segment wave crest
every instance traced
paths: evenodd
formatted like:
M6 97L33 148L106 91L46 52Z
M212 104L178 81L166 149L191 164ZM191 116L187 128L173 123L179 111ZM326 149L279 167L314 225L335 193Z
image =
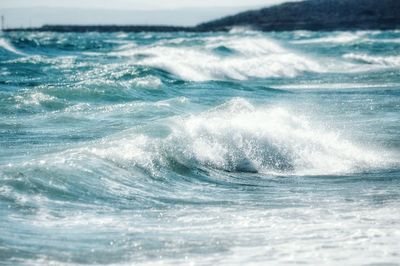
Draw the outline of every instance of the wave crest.
M150 46L142 47L134 47L124 50L120 50L112 53L112 55L127 56L137 58L138 64L162 69L167 71L186 80L197 81L233 79L242 80L253 78L282 77L293 77L303 72L323 72L323 68L316 61L284 48L276 42L267 38L254 36L246 37L222 36L224 37L212 37L201 39L206 45L187 47L189 46L180 47L173 43L169 44L164 42ZM215 50L219 47L224 47L230 51L235 51L227 56L222 55Z
M6 40L4 38L0 38L0 48L1 48L7 51L17 55L25 56L26 54L20 51L11 44Z
M226 171L255 172L260 172L268 174L313 174L322 175L363 171L385 165L388 160L381 154L352 143L336 132L326 130L312 123L307 117L298 115L283 107L265 107L259 108L242 99L235 99L215 109L201 114L183 118L176 118L164 125L166 137L156 138L146 135L140 134L130 138L126 136L122 138L109 143L110 147L91 150L98 156L121 162L130 163L154 173L163 168L171 168L171 161L190 168L209 167Z
M352 60L366 64L370 64L389 67L399 67L400 65L400 56L374 56L366 54L361 54L349 53L342 56L346 59L348 59Z

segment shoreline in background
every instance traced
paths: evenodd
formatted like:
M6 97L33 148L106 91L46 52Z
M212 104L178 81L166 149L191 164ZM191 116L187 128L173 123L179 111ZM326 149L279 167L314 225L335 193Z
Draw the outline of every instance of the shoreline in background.
M227 32L236 26L217 29L216 30L212 29L195 27L188 27L156 25L45 25L41 27L13 28L3 29L3 32L16 32L20 31L43 32L74 32L78 33L91 32L131 32L135 33L144 32L216 32ZM290 31L299 30L322 31L336 31L369 30L393 30L400 29L400 26L394 27L390 27L383 25L382 26L370 27L347 27L343 26L339 27L320 27L316 26L312 28L292 27L264 29L249 27L246 28L263 31Z
M228 31L233 28L238 27L244 27L256 30L265 31L287 31L300 30L323 31L350 30L383 30L400 29L400 1L396 0L383 0L379 1L371 0L309 0L300 2L290 2L257 10L243 12L238 14L211 21L194 26L145 25L45 25L41 27L15 28L2 29L6 32L15 31L37 31L66 32L168 32L215 32Z
M13 28L3 29L4 32L21 31L50 32L168 32L191 31L195 32L195 27L166 26L162 25L159 26L155 25L45 25L41 27Z

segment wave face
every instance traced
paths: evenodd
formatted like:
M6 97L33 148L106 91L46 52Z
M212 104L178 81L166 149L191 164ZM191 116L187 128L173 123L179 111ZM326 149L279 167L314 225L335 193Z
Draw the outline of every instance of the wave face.
M11 53L17 55L25 55L24 53L18 50L11 44L6 40L4 38L0 38L0 49L4 50L3 51Z
M231 101L199 115L169 120L164 127L168 128L169 135L164 138L154 138L141 134L128 133L121 143L119 139L90 150L92 154L111 160L124 161L156 174L158 169L171 169L175 163L190 168L209 168L232 172L253 172L274 175L278 174L295 175L313 174L324 175L370 171L375 168L385 168L389 163L394 163L389 155L366 148L360 147L341 137L338 133L322 129L304 117L299 116L283 107L256 108L248 102L240 98Z
M400 92L400 31L320 32L297 31L266 34L239 28L228 33L81 33L23 32L2 34L0 42L0 265L216 265L251 265L304 263L321 265L370 263L395 264L399 262L398 245L400 239L397 222L400 218Z
M139 64L154 67L159 67L185 80L199 81L229 79L234 79L241 80L253 78L282 77L292 77L308 71L313 72L323 72L323 67L315 61L300 54L284 48L272 40L264 37L254 36L229 36L225 37L210 37L203 39L201 45L195 45L188 47L183 47L180 45L171 46L171 43L163 40L162 45L156 45L139 49L130 47L121 51L115 52L113 54L124 56L146 55L145 59L139 60ZM172 44L177 42L173 39Z

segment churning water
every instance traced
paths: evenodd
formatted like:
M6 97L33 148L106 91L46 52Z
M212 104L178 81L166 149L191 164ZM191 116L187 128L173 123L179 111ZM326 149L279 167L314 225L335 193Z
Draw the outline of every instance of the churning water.
M139 33L2 33L0 41L0 265L74 265L78 264L151 265L158 264L189 265L295 264L306 263L324 265L397 264L400 260L400 31L320 32L303 31L270 33L234 30L228 33Z

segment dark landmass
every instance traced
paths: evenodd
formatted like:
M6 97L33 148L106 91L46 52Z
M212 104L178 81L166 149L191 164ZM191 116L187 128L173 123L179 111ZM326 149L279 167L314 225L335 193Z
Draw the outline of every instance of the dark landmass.
M290 2L275 6L258 10L244 12L239 14L200 24L194 27L159 26L131 25L46 25L39 28L27 28L7 29L4 31L42 31L65 32L87 32L91 31L104 32L176 32L180 31L193 32L227 31L234 27L248 27L256 30L267 31L315 30L375 30L395 29L400 28L400 0L309 0L301 2Z
M291 2L259 10L246 12L198 25L197 29L217 31L226 30L234 26L245 26L264 31L312 30L356 30L379 29L391 29L400 28L400 0L309 0L301 2Z

